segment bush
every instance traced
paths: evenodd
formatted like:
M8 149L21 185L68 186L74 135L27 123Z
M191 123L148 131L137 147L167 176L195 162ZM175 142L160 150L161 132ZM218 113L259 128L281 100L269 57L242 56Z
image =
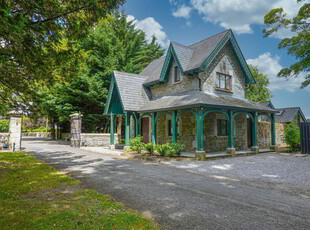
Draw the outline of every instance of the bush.
M295 123L291 123L291 124L286 125L284 131L284 137L285 141L289 146L291 152L299 151L300 149L300 129Z
M180 156L181 151L185 150L184 149L184 145L177 143L165 143L167 144L157 145L155 146L155 150L158 155L163 156L173 157L176 156Z
M137 152L140 153L145 149L145 143L143 143L143 137L139 136L136 137L131 139L130 142L131 148L132 150Z
M8 132L9 130L9 120L0 120L0 132Z
M148 152L149 154L153 154L154 152L154 145L151 143L147 143L145 146L145 148Z

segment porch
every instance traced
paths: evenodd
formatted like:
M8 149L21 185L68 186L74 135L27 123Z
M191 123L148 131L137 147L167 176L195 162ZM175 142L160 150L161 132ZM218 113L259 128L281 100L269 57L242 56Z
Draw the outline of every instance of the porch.
M233 155L237 155L260 152L258 145L257 134L257 124L260 116L266 116L270 121L271 132L270 149L275 149L276 142L275 125L275 120L274 113L268 113L260 111L246 110L235 110L224 108L205 107L201 107L163 111L145 112L137 112L125 111L123 115L124 117L124 134L125 150L130 148L130 137L143 136L146 143L151 142L154 144L161 144L169 142L176 143L181 143L186 145L186 153L182 153L201 160L212 157L223 157ZM209 132L213 132L211 128L218 123L217 120L211 117L221 117L220 121L225 121L226 129L226 136L211 136ZM110 114L110 147L115 149L115 143L114 136L116 124L116 114ZM225 151L221 148L211 147L215 142L220 140L224 143ZM241 130L238 128L245 124L248 128ZM193 122L192 126L189 125L192 120ZM265 152L268 150L264 149L260 150ZM189 118L191 113L193 119ZM171 133L168 136L169 129ZM146 118L148 122L144 122ZM249 121L251 126L248 126Z

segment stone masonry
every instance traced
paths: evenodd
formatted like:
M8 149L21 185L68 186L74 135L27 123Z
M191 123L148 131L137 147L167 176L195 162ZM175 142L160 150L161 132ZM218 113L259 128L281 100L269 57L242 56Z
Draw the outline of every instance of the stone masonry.
M219 113L209 113L205 118L204 126L205 142L205 151L208 152L225 151L228 147L228 136L217 136L216 125L216 119L226 119L225 116ZM196 147L196 120L194 114L189 112L181 113L179 124L180 126L180 136L178 136L178 143L185 144L185 150L189 152L194 152ZM245 115L241 114L237 115L235 123L236 127L236 136L235 140L236 146L236 150L241 150L246 149L247 145L247 138L246 134L247 132ZM168 120L171 119L171 115L162 114L158 116L157 125L157 143L160 144L167 143L172 141L172 137L168 135Z
M22 134L21 130L22 124L22 114L20 114L12 112L10 115L9 126L9 148L16 151L20 151L21 149L21 140Z

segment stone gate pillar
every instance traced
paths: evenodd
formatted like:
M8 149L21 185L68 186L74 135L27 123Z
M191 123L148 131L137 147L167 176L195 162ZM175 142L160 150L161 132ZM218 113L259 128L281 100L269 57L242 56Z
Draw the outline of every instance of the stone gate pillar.
M9 113L10 120L9 118L9 149L11 149L13 151L21 151L22 132L22 128L21 130L22 124L22 113L14 111L13 111Z
M71 144L71 147L78 147L78 149L81 145L81 135L82 119L83 115L78 113L77 113L70 115L71 119L71 127L70 136L71 136L70 140Z

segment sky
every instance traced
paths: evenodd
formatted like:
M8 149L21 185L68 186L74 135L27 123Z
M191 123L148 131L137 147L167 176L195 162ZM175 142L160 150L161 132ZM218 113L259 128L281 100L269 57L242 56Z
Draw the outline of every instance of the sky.
M274 8L282 7L290 18L296 15L301 5L297 3L297 0L128 0L121 9L127 14L128 20L134 20L136 27L144 31L149 41L154 34L163 48L167 48L172 41L187 45L197 42L227 29L232 29L239 45L248 64L252 64L258 67L261 72L267 75L270 81L269 89L272 91L273 96L271 100L273 104L276 108L290 107L301 107L302 110L306 117L310 119L310 86L300 90L300 85L303 80L303 75L297 78L287 80L277 77L277 73L283 68L293 64L296 60L287 54L287 50L283 49L280 50L276 48L282 38L293 36L292 32L288 29L279 31L271 37L264 38L262 31L265 27L263 21L264 15Z

